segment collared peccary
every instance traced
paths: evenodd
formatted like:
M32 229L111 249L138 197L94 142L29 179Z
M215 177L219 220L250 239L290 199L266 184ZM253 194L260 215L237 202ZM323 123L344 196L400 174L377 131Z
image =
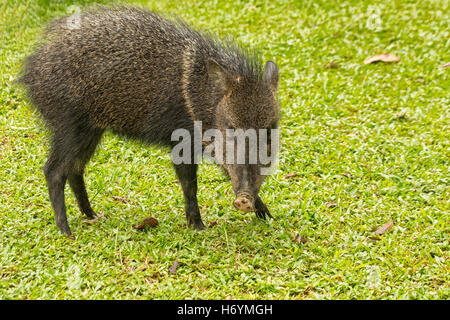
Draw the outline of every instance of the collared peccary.
M128 7L100 7L80 13L75 25L66 17L51 22L37 50L27 58L19 81L26 86L31 103L39 111L52 133L51 150L44 171L57 226L64 234L71 235L66 215L64 187L67 180L74 193L82 213L93 219L96 215L89 202L83 177L84 169L106 129L150 144L174 147L171 135L174 130L184 128L193 134L195 121L202 121L203 129L215 128L222 132L228 129L272 129L277 127L279 116L279 105L276 92L279 79L276 63L269 61L263 66L257 55L236 45L233 41L220 41L209 35L195 31L182 21L168 19L150 11ZM272 217L267 208L258 195L264 176L259 173L260 164L223 164L223 169L230 179L236 196L235 207L245 212L254 211L259 218ZM187 222L197 230L204 228L197 202L197 164L193 162L175 165L175 170L183 190Z

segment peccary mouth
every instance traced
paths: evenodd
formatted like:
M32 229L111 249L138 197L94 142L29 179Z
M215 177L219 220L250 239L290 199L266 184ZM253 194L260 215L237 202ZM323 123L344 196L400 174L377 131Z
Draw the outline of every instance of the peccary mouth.
M248 213L246 212L250 212L254 211L253 200L251 196L246 193L239 193L237 196L237 197L233 204L234 204L235 208L239 210Z

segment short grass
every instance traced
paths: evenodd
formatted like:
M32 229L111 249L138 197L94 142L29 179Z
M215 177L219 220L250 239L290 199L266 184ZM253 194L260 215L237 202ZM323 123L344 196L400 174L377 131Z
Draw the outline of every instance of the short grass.
M94 225L85 225L71 193L66 189L69 221L76 240L70 240L61 235L55 226L42 169L48 149L47 134L26 100L23 91L10 83L20 69L21 60L31 51L48 19L93 4L89 1L42 1L1 0L0 13L1 50L0 55L0 299L449 299L449 265L449 140L450 70L438 67L450 61L448 1L286 1L131 1L136 5L178 15L197 28L211 31L223 37L231 33L240 43L257 48L265 58L275 60L281 68L280 98L282 105L282 144L279 170L265 182L261 194L277 219L265 222L233 210L231 187L215 166L203 164L199 173L199 201L205 224L218 221L215 227L198 233L186 228L182 193L172 169L169 153L107 134L87 169L86 180L93 207L107 218ZM363 65L364 59L384 51L401 57L400 63ZM145 231L137 231L131 227L147 216L156 216L161 226ZM374 231L391 219L394 227L377 241L371 239ZM167 271L177 256L180 261L176 276ZM330 62L338 63L338 69L323 67ZM127 203L115 200L112 196L127 197ZM297 173L297 178L282 178L288 173Z

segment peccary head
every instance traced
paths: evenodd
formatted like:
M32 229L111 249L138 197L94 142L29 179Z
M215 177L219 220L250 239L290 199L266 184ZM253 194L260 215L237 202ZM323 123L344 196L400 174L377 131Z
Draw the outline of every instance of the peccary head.
M278 129L279 114L279 105L276 92L279 78L277 65L271 61L266 62L264 69L258 77L249 77L237 75L221 66L217 62L210 60L207 65L208 75L223 96L216 110L216 126L222 133L223 141L219 142L222 146L221 151L222 156L221 161L223 169L230 178L236 198L233 205L238 209L245 212L254 211L256 199L262 183L269 171L267 167L273 165L278 144ZM216 153L216 160L219 155Z

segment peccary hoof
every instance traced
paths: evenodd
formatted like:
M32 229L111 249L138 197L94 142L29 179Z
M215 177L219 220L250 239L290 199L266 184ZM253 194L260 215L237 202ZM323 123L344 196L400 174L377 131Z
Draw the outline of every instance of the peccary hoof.
M192 224L192 228L197 231L200 231L206 228L202 221L195 223Z
M266 220L266 216L272 219L274 219L274 218L270 213L268 210L256 210L255 213L257 217L261 219Z
M66 238L71 240L75 240L75 237L71 234L63 233Z

